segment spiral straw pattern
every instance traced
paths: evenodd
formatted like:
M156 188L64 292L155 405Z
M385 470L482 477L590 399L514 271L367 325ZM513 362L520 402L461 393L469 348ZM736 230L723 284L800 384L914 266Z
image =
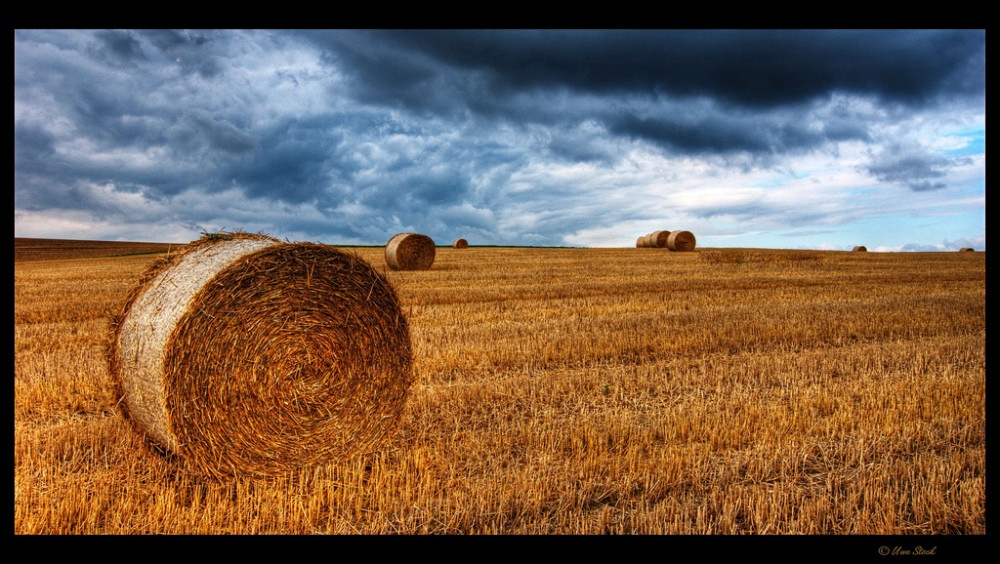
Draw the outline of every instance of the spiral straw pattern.
M434 241L428 236L416 233L401 233L392 237L387 243L385 250L386 263L392 270L429 270L434 262L436 249Z
M113 337L108 357L127 417L156 443L174 453L199 472L217 476L246 474L269 475L375 450L388 441L398 424L414 376L408 325L394 291L386 279L358 256L313 243L282 243L269 237L240 235L223 241L196 241L176 255L153 265L131 292L112 323Z
M684 252L693 251L696 246L696 238L690 231L678 230L676 231L671 231L667 240L667 248L672 251Z

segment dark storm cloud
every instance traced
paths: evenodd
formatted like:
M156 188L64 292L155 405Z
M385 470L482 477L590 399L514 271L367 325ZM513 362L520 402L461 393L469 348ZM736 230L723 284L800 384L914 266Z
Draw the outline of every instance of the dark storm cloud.
M357 79L356 98L446 116L458 116L467 110L493 118L554 126L596 118L612 133L644 139L668 150L693 153L740 151L763 154L811 148L823 142L867 138L869 123L847 111L829 115L816 129L808 129L776 112L782 108L801 110L839 94L870 96L881 104L921 105L946 96L981 95L984 76L984 33L964 31L881 30L748 30L640 30L618 31L562 30L396 30L388 31L312 32L306 35L327 49L328 58ZM712 113L704 116L650 114L649 108L661 108L665 100L707 100ZM773 114L748 120L749 111ZM585 96L603 103L583 102Z
M338 129L333 118L306 121L296 120L286 121L271 129L260 131L258 145L251 158L241 162L232 168L231 179L245 188L247 196L300 203L324 198L324 191L349 181L362 165L352 162L349 154L345 155L343 149L344 133Z
M609 125L612 133L647 139L677 151L694 153L707 152L722 153L737 152L762 153L766 154L813 147L826 140L826 136L820 132L808 131L794 122L782 120L765 120L725 119L710 117L694 122L684 122L669 118L645 118L627 114L614 119Z
M761 107L798 103L836 91L873 95L887 101L918 103L943 93L972 94L980 93L985 45L984 32L901 30L639 30L617 31L561 30L526 31L472 30L396 30L379 32L318 33L311 36L336 49L347 68L363 77L369 92L380 92L384 98L410 101L436 78L458 70L480 77L490 92L501 97L531 89L548 90L563 88L592 93L688 96L707 96L733 105Z

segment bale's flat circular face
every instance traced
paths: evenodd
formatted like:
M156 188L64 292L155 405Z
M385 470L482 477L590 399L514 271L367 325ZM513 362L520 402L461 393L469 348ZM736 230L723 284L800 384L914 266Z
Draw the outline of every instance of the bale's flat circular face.
M672 251L694 251L696 244L696 240L694 234L689 231L678 230L680 231L671 231L667 240L667 247Z
M386 246L386 261L390 268L397 270L425 270L430 269L434 261L436 249L433 240L425 235L414 233L402 233L394 236L389 240Z
M176 452L202 472L218 475L279 473L292 468L374 450L388 440L400 417L413 377L409 329L389 282L360 257L322 245L289 243L273 245L238 259L202 286L175 326L162 352L162 403ZM126 403L142 400L126 397Z

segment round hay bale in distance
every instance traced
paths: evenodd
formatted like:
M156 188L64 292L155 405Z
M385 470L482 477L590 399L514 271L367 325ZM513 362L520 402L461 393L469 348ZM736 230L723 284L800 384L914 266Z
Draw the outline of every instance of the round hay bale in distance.
M958 251L961 252L975 252L973 248L965 247L967 248L962 248Z
M385 256L388 266L394 270L425 270L430 269L434 261L436 248L433 240L425 235L414 233L400 233L392 237L387 243L385 250Z
M453 242L452 247L456 249L464 249L469 247L467 240L463 238L459 238Z
M667 248L667 244L670 233L670 231L664 230L658 230L660 231L655 231L649 234L649 240L652 247L659 248Z
M854 246L852 250L852 252L867 252L867 248L864 246Z
M397 427L414 378L409 328L396 294L387 279L359 256L315 243L284 243L258 234L203 238L153 264L129 293L119 311L112 317L108 359L125 417L156 444L174 454L196 473L213 476L274 475L305 466L372 452L386 443Z
M645 234L642 238L642 246L645 248L655 248L655 241L653 233Z
M696 246L696 238L690 231L678 230L676 231L671 231L667 239L667 246L671 251L686 252L693 251Z

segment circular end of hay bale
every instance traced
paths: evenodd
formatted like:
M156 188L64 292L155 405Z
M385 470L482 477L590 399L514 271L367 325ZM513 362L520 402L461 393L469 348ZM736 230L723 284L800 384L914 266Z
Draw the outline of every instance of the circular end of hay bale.
M668 240L671 231L663 230L653 232L649 235L650 245L656 248L667 248Z
M686 252L695 250L696 244L696 237L689 231L678 230L670 232L667 241L667 247L672 251Z
M852 252L867 252L867 248L864 246L854 246L852 250Z
M435 257L435 245L432 239L425 235L414 233L402 233L394 236L388 241L385 250L385 256L388 266L394 270L426 270L431 268Z
M199 241L153 265L129 294L113 322L108 366L119 391L124 414L139 430L200 473L217 476L278 474L297 468L375 451L387 442L397 426L414 377L409 330L396 295L388 281L359 256L314 243L284 243L267 237L242 237L220 241Z
M469 247L468 243L466 239L460 238L453 241L452 247L456 249L464 249Z

